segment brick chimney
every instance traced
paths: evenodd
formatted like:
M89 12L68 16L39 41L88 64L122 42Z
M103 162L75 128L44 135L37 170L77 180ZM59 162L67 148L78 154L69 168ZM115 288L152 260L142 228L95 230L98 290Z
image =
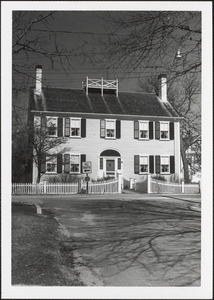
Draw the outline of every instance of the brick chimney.
M41 65L37 65L35 69L36 69L36 81L35 94L40 95L42 92L42 67Z
M161 74L158 76L159 82L159 98L162 100L160 101L167 102L167 78L166 74Z

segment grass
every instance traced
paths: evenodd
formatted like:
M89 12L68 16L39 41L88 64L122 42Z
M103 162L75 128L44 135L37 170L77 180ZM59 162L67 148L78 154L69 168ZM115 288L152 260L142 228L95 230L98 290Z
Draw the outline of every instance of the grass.
M72 242L59 231L58 224L51 212L44 210L42 215L37 215L35 206L29 205L14 203L12 206L12 285L61 286L79 286L83 285L79 280L78 274L74 269L74 261L72 251Z

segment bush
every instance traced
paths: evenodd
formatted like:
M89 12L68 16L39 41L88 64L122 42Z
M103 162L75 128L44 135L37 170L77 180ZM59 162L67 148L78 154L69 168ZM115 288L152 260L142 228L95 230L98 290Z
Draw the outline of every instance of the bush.
M49 176L47 180L50 183L77 183L80 179L81 178L77 175L65 174L58 174L60 175L53 176Z
M151 177L153 178L151 179L155 179L161 181L166 181L166 178L163 176L158 174Z

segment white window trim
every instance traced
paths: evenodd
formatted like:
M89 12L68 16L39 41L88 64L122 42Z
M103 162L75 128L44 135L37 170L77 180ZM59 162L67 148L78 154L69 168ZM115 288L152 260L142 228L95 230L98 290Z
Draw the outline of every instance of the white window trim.
M83 118L80 118L76 117L78 118L72 117L70 117L70 137L75 139L76 138L81 138L81 120ZM77 136L72 136L71 133L72 129L71 131L71 120L75 120L73 119L78 120L80 121L80 128L79 126L80 132L79 130L80 134Z
M165 141L169 141L170 139L170 133L169 130L170 132L169 123L171 122L167 121L160 121L160 140ZM164 124L162 123L167 123L168 125L168 138L161 138L161 124Z
M51 156L46 155L48 156L46 157L49 157L48 161L46 161L46 169L45 173L48 174L57 174L57 158L56 156L53 156L54 162L55 160L55 169L56 171L48 171L47 169L47 165L48 163L52 163L52 161Z
M145 120L146 121L142 120L137 121L139 122L139 140L149 140L149 121ZM148 138L141 138L140 135L140 123L147 123L148 127L147 132L148 130Z
M112 140L116 139L116 119L105 119L105 139L109 139ZM107 137L107 122L109 121L114 122L114 137Z
M161 155L160 158L160 174L166 175L167 173L167 175L170 174L170 155ZM168 163L169 167L169 171L167 172L162 172L161 169L162 164L161 163L161 158L163 157L168 157L169 165Z
M64 153L66 154L70 154L70 168L71 170L71 156L79 156L79 172L72 172L70 171L70 174L81 174L81 154L77 153Z
M58 137L58 118L60 117L50 116L46 116L46 123L47 125L48 118L56 119L56 134L55 135L51 135L47 134L47 137ZM46 124L47 128L48 128L48 127Z
M139 155L139 174L149 174L150 167L149 162L149 155L145 154L146 155ZM147 157L148 159L148 172L141 172L140 169L140 164L141 166L140 162L140 158L142 157Z

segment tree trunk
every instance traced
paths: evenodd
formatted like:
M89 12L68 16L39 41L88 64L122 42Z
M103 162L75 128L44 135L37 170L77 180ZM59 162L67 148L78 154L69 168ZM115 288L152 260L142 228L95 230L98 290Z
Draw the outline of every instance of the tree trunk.
M184 176L184 181L185 183L189 183L190 182L189 173L188 162L186 156L186 152L183 146L182 141L181 142L181 155L183 164Z

